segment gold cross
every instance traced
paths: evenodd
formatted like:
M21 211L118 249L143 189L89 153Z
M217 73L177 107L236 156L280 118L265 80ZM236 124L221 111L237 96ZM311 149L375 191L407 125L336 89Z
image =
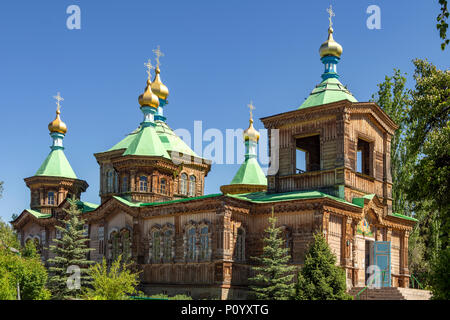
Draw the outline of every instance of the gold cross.
M161 66L160 65L160 63L159 58L164 56L163 52L160 50L160 46L158 44L157 49L151 50L155 53L156 57L157 67Z
M154 68L151 63L151 62L150 58L147 63L144 63L144 64L147 68L148 80L151 80L151 69L155 69Z
M57 103L57 111L59 111L61 106L60 107L60 102L64 100L60 95L59 91L56 96L53 96L53 98L57 100L56 105Z
M330 3L330 7L325 10L328 12L329 16L329 25L331 29L332 26L332 17L336 15L335 14L332 9L332 5Z
M253 120L252 113L252 112L255 108L253 104L253 101L251 101L250 104L247 105L250 111L250 119Z

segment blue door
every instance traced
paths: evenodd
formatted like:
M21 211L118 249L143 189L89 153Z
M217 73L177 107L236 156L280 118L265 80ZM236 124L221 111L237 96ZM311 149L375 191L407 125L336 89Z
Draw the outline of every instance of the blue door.
M375 241L373 249L374 257L374 264L377 265L381 272L380 277L381 287L391 287L391 245L389 241Z

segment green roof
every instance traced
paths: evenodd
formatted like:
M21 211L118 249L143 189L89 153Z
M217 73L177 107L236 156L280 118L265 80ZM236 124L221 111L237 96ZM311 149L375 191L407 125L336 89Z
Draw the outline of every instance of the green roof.
M231 182L231 184L240 184L263 185L267 185L267 179L256 158L255 157L246 159L237 172Z
M362 208L364 207L364 200L367 199L371 200L374 198L375 194L368 194L361 197L352 199L352 203ZM418 220L412 217L396 213L392 213L388 215L391 216L403 219L417 222Z
M393 213L389 215L392 216L403 219L413 221L418 222L418 219L416 219L412 217L396 213Z
M83 214L84 213L94 211L95 209L99 207L99 205L84 201L78 201L77 203Z
M37 218L40 219L50 218L53 215L49 214L46 214L39 212L40 211L29 209L24 210L26 211Z
M138 133L134 134L132 139L123 155L128 155L151 156L159 156L170 159L170 157L157 134L154 127L152 125L148 126L145 126L140 129Z
M292 191L294 192L279 193L257 192L253 193L237 194L227 194L228 197L230 197L255 203L266 203L288 201L303 199L313 199L326 198L330 199L353 206L358 206L348 202L340 198L335 197L322 192L316 191Z
M192 156L199 157L181 138L177 136L171 128L163 121L155 121L156 125L154 128L161 143L155 143L161 145L166 152L171 151L176 151L183 154ZM146 143L146 141L154 141L148 138L148 134L142 142L137 136L143 132L142 127L141 126L128 135L118 143L108 150L109 151L132 148L132 144L139 140L141 151L149 144L151 148L151 143ZM167 159L171 156L167 153ZM151 134L152 138L153 138L154 134Z
M317 191L292 191L294 192L278 193L256 192L252 193L236 194L226 194L225 196L254 203L266 203L288 201L303 199L313 199L326 198L350 205L360 207L356 205L348 202L342 199ZM212 194L196 197L192 197L181 199L167 201L146 203L137 202L135 203L119 196L112 196L114 198L130 207L137 207L152 206L185 202L209 198L224 196L221 192L216 194Z
M132 202L122 197L118 196L113 196L113 198L114 198L126 205L132 207L140 207L142 203L140 202Z
M56 149L52 150L34 176L48 176L63 177L68 178L77 179L77 177L65 155L62 149Z
M315 106L321 105L343 100L348 100L352 102L358 102L353 96L347 89L346 87L342 85L340 81L336 78L328 78L320 83L311 93L298 109L302 109Z
M222 196L222 192L217 194L212 194L195 197L191 197L180 199L166 201L154 202L147 203L137 202L132 202L122 197L118 196L113 196L113 199L114 198L130 207L135 207L152 206L166 204L170 204L174 203L191 201L196 200Z
M120 149L124 149L128 148L128 147L133 140L137 131L138 130L140 130L140 126L139 128L133 132L129 134L123 139L118 143L108 150L109 151L117 150Z
M354 198L352 199L352 203L362 208L364 207L364 201L365 199L372 200L375 195L376 194L367 194L362 197Z
M181 138L177 136L171 128L163 121L155 121L156 125L156 131L160 139L164 146L167 151L174 151L192 156L199 157Z

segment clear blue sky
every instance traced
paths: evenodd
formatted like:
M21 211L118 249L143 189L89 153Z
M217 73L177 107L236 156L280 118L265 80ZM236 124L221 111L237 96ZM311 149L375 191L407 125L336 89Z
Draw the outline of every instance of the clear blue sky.
M221 129L246 127L249 115L246 106L252 98L256 107L254 113L257 118L291 110L299 106L318 82L323 69L317 49L327 36L328 18L325 10L331 3L336 14L334 21L335 39L345 48L338 69L341 79L359 101L368 101L379 83L396 68L408 73L411 86L412 59L416 57L428 59L441 68L448 68L450 48L443 52L435 25L439 8L438 1L367 1L363 0L341 1L242 1L195 1L107 1L93 0L25 1L1 1L0 8L0 153L0 180L4 181L4 192L0 204L0 216L5 220L29 207L29 191L22 178L33 176L50 150L51 139L46 125L54 118L55 103L52 97L59 90L64 98L62 116L69 130L64 141L66 155L79 178L87 180L90 186L82 199L99 203L99 167L92 153L105 151L136 127L142 118L137 101L145 86L146 75L143 64L150 56L153 60L152 50L159 44L166 57L161 58L162 79L170 89L169 104L165 111L170 127L192 129L194 120L203 120L203 129L216 128ZM206 181L206 193L218 192L220 185L229 183L239 165L214 165ZM71 3L81 7L81 30L67 30L66 25L66 9ZM381 30L369 30L366 26L367 6L377 4L381 10ZM259 130L263 126L259 120L254 123Z

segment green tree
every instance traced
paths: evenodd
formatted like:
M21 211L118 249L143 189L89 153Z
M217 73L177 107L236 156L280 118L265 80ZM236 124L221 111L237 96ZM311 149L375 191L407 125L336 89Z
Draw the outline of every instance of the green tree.
M397 213L408 215L412 215L411 206L407 201L406 188L408 186L413 160L407 152L406 142L409 132L409 123L406 121L409 110L410 101L408 91L405 86L406 78L399 69L394 69L394 74L390 77L386 76L383 83L378 84L378 92L372 96L372 101L376 102L390 117L399 127L392 138L391 143L391 164L393 211Z
M16 249L20 248L20 245L15 232L9 224L4 222L0 217L0 247L5 247L16 248Z
M21 299L28 300L42 300L49 299L51 293L46 289L47 277L47 271L38 257L32 258L25 258L16 253L11 251L7 248L0 248L0 282L6 287L0 288L1 294L12 299L17 299L17 285L19 285Z
M27 241L25 245L22 249L22 256L28 258L39 258L35 244L33 241Z
M293 297L294 291L293 273L297 267L287 265L290 258L288 251L289 249L284 246L285 242L281 237L282 230L275 225L277 220L274 216L272 208L272 215L269 219L269 226L265 231L267 236L263 239L264 245L262 257L252 257L258 264L252 268L255 273L255 277L248 279L252 284L250 288L257 299L266 300L285 300Z
M413 60L415 67L414 77L416 84L411 93L412 100L408 120L411 126L411 133L408 138L408 148L411 157L415 159L410 182L407 189L408 200L415 203L419 209L422 204L426 202L428 209L428 215L424 215L424 219L430 219L430 215L435 215L435 229L438 229L440 243L439 247L448 248L448 234L450 227L449 215L450 207L450 90L450 70L440 70L426 60Z
M92 300L123 300L127 299L129 295L137 294L139 292L135 289L139 283L139 273L135 273L130 269L131 265L122 263L122 255L120 255L112 264L109 268L104 257L101 264L97 263L89 268L89 274L92 279L91 285L93 289L87 289L85 293L85 298Z
M68 299L78 297L82 292L82 287L89 282L90 278L87 273L88 267L93 262L86 259L89 251L94 250L87 247L86 242L90 240L84 234L83 227L85 222L81 216L81 212L78 208L76 199L67 199L70 205L69 209L65 209L66 215L64 219L59 220L60 224L65 226L65 228L58 225L54 225L61 233L61 239L54 239L55 245L50 245L50 251L54 254L54 258L48 260L50 265L49 269L50 273L49 286L55 299ZM80 275L79 288L70 288L68 284L71 280L72 273L68 272L73 265L79 267Z
M441 300L450 300L450 279L449 275L450 257L450 247L440 251L438 256L433 265L432 270L431 278L432 292L432 299Z
M0 182L0 199L2 197L3 191L3 183L5 182L1 181Z
M323 235L319 232L317 232L307 251L304 265L299 272L295 289L295 300L350 300L353 298L346 293L346 281L344 269L336 265L336 257L331 251Z
M2 268L0 268L0 300L15 300L17 297L17 292L14 280L6 269Z
M409 269L420 281L425 286L430 285L430 274L434 259L438 256L440 249L448 245L448 231L450 227L448 220L449 188L449 174L450 144L448 124L449 114L449 99L450 93L449 70L441 71L425 60L413 60L415 67L414 79L416 84L413 90L405 90L405 79L398 70L394 70L394 76L386 77L384 82L378 85L379 89L373 99L399 126L392 140L391 149L391 165L393 184L392 192L393 200L393 211L413 216L419 220L409 238Z
M441 49L444 50L446 46L450 43L450 39L447 38L447 34L448 26L447 20L449 16L449 12L447 6L447 0L439 0L439 4L441 5L440 12L437 18L438 23L436 26L439 31L440 37L443 41L441 45Z

